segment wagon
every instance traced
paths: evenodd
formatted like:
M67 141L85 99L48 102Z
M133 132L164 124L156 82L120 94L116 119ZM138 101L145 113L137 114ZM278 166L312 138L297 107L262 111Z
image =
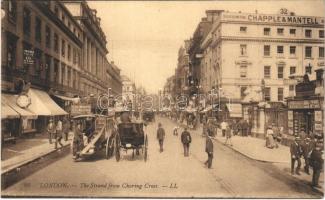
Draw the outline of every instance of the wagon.
M144 126L146 125L142 122L139 121L135 122L121 123L117 125L117 130L116 134L114 138L115 150L114 148L116 161L119 161L121 157L121 150L125 150L127 152L128 150L132 150L132 158L134 158L136 153L137 156L141 155L140 154L140 150L144 160L146 163L148 156L148 139L147 135L144 131Z
M151 122L155 121L155 112L152 110L144 110L142 113L142 118L144 121Z
M85 158L93 155L103 150L105 151L105 157L108 158L112 150L112 145L109 143L111 138L115 135L116 129L115 121L113 117L104 116L104 115L89 114L87 115L81 115L75 116L71 119L74 121L74 124L80 123L81 127L82 136L77 136L74 134L73 142L71 146L73 155L75 160L79 158Z

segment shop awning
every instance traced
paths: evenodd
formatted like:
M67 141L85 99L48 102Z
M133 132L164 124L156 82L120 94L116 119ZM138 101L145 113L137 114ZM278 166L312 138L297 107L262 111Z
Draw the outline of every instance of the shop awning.
M230 104L226 104L227 107L231 118L241 118L242 116L242 105L237 103L234 103Z
M16 103L16 98L17 100L18 95L4 94L0 95L2 96L1 101L2 99L2 103L4 103L14 110L15 112L19 113L20 116L31 119L35 119L37 118L37 114L34 113L29 107L27 108L23 108L19 107Z
M21 117L19 115L19 114L8 105L2 101L1 104L1 119L12 119Z
M74 103L76 103L80 102L80 98L78 97L75 98L63 96L61 95L53 95L65 101L70 101Z
M41 116L48 116L63 115L67 115L68 113L55 103L47 93L43 91L35 89L30 89L28 93L28 94L31 98L32 102L30 106L29 107L31 110Z

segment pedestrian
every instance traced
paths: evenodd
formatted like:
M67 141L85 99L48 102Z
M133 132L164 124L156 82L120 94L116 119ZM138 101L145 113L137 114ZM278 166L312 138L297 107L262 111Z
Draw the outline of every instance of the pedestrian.
M312 182L312 187L319 187L318 183L319 181L320 174L323 167L324 160L323 155L323 144L321 143L317 143L315 149L312 151L311 156L311 165L313 169Z
M225 137L226 133L226 131L228 124L225 120L223 120L220 125L222 132L222 137Z
M163 152L163 144L165 136L165 131L162 127L162 125L160 122L158 125L157 136L157 137L159 144L160 148L160 152Z
M64 140L67 141L68 139L68 135L70 131L70 124L68 119L66 117L63 124L63 128Z
M50 119L48 124L47 129L49 141L50 144L52 144L52 137L53 137L55 133L55 129L53 121L53 119Z
M247 121L248 120L244 120L242 128L243 128L243 136L247 137L248 135L249 125Z
M187 127L185 127L184 130L181 135L181 142L183 143L184 151L184 156L187 157L189 156L189 146L192 140L190 133L187 131Z
M301 152L300 137L296 135L295 140L291 145L290 147L291 159L291 173L293 176L294 172L294 168L296 160L297 162L297 166L295 172L298 175L300 175L300 172L299 172L301 165L301 159L300 159L302 151Z
M308 135L305 140L302 143L302 150L303 156L305 163L304 169L305 173L310 174L309 172L310 162L309 162L311 154L313 150L313 144L310 139Z
M57 141L60 145L62 147L63 147L63 143L62 145L61 141L63 137L63 127L61 119L59 117L56 127L56 135L55 137Z
M228 125L226 129L226 136L225 145L229 144L228 143L228 140L231 147L232 146L233 146L231 138L232 136L232 131L229 125Z
M173 130L173 134L174 136L178 136L178 132L179 126L175 126Z
M279 130L277 126L276 127L275 123L272 123L272 129L273 133L272 137L273 135L274 144L275 148L278 148L278 142Z
M72 152L75 159L78 158L78 154L82 146L83 142L83 135L81 129L81 123L79 122L78 121L74 129L73 140L73 147Z
M273 135L274 133L272 129L272 126L268 126L266 132L266 145L264 145L268 148L273 149L275 146L274 139Z
M205 166L206 164L208 168L211 168L212 164L213 156L213 146L212 137L210 136L213 136L209 133L206 138L206 146L205 150L208 155L208 158L206 162L205 161Z

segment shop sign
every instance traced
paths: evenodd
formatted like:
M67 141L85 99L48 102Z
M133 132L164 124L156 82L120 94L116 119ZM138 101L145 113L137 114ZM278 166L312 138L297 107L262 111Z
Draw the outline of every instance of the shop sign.
M308 17L304 16L284 15L277 15L259 14L239 13L232 13L228 12L230 13L223 13L222 16L222 20L237 21L243 21L261 23L278 23L285 24L298 25L296 24L303 25L323 25L324 23L324 18L322 17Z
M322 131L322 124L315 124L315 130L318 131Z
M25 49L23 53L24 57L24 65L30 65L34 64L34 50L27 50Z
M302 101L292 101L288 102L288 108L291 109L317 109L321 108L320 101L318 100L304 100Z
M322 111L316 111L314 112L315 114L315 122L322 122Z
M76 115L91 114L91 105L71 105L71 115Z

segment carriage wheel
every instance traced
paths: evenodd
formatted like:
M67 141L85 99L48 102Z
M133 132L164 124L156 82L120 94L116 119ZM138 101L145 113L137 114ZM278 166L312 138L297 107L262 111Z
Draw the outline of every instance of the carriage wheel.
M115 156L117 163L120 159L120 148L119 137L118 139L119 135L117 135L115 141Z
M110 156L111 152L111 151L109 139L108 137L106 143L106 147L105 156L107 160Z
M148 151L147 153L148 149L148 140L147 135L145 135L144 148L144 160L146 163L148 156Z

